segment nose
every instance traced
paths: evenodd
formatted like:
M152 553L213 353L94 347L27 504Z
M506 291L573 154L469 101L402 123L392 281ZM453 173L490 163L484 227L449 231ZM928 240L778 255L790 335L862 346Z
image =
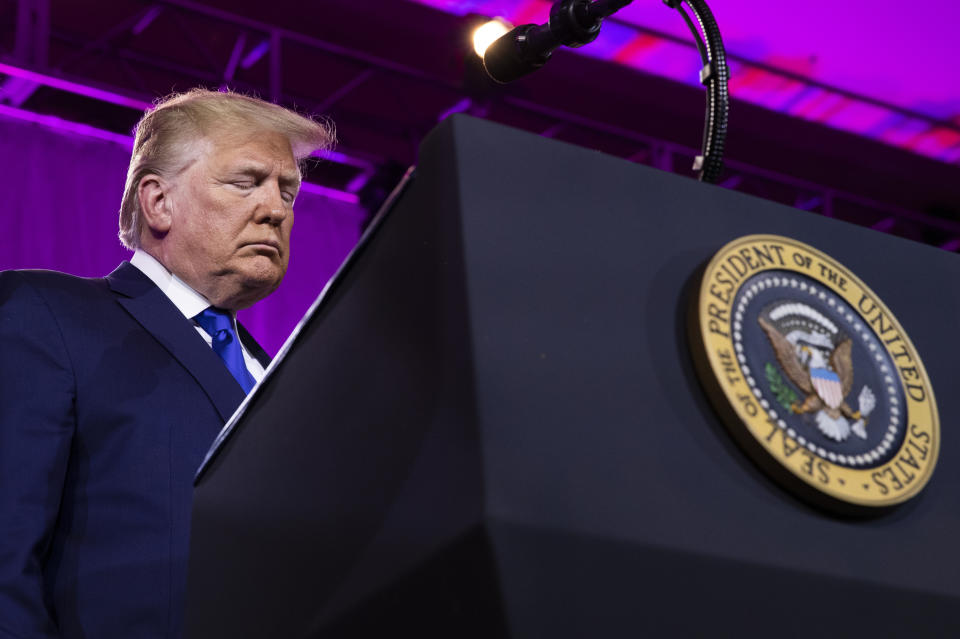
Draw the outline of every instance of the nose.
M257 222L279 226L291 212L291 207L283 198L279 185L275 182L269 185L264 185L262 201L258 203L257 212Z

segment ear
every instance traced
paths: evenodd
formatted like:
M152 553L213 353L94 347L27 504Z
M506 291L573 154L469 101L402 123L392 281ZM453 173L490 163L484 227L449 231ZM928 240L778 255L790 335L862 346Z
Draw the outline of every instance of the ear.
M164 235L169 231L172 224L172 215L170 195L170 184L160 176L155 174L148 174L142 177L138 185L138 196L143 217L144 230L148 229L155 235Z

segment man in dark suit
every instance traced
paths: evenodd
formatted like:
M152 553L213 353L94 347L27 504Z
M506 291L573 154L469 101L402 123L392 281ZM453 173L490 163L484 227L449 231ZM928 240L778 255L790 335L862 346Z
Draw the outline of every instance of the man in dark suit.
M332 140L327 127L274 105L240 95L198 90L170 98L145 115L138 127L121 210L120 237L135 254L104 279L83 279L48 271L0 272L0 637L74 637L96 638L177 637L181 632L193 476L211 442L268 365L268 356L235 321L235 312L262 299L278 286L287 268L294 201L301 181L297 161ZM65 224L82 224L82 217L65 211Z

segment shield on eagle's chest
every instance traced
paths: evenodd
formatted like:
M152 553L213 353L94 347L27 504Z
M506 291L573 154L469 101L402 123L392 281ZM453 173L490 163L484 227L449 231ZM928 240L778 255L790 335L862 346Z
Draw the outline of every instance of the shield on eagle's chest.
M835 372L822 368L812 368L810 371L811 381L818 395L829 408L836 409L843 403L842 386L839 377Z

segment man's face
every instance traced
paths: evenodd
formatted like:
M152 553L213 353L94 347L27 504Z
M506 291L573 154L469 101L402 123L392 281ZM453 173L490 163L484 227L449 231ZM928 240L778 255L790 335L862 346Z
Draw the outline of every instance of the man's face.
M290 234L293 222L293 203L299 188L300 179L289 141L277 132L259 132L254 135L221 135L205 141L192 164L174 178L168 196L172 221L170 229L163 241L164 264L175 274L217 306L230 309L246 308L271 293L280 283L288 266Z

